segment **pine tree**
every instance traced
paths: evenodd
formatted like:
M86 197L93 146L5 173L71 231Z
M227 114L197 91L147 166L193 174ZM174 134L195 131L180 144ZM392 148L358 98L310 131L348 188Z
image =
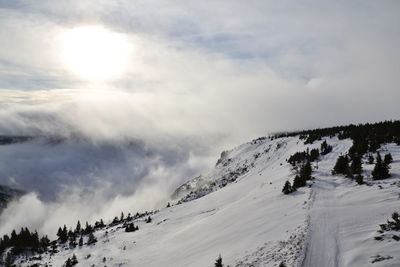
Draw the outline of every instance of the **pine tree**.
M355 176L355 181L360 185L364 184L363 177L363 175L361 174L359 174Z
M352 175L359 174L361 174L362 170L362 164L361 157L356 154L354 155L353 155L351 164L350 168L351 172Z
M15 261L14 255L10 252L8 252L5 258L4 266L7 267L14 267L17 265L14 265L14 261Z
M301 167L300 172L300 176L305 180L310 180L311 178L312 169L310 161L308 161Z
M222 258L220 254L216 261L214 265L214 267L223 267Z
M65 263L65 267L72 267L73 266L71 262L71 260L72 259L68 258Z
M63 228L60 227L58 230L57 235L60 242L61 243L65 243L68 239L68 231L66 227L66 226L65 224Z
M320 154L318 149L312 149L310 152L309 157L308 155L308 159L311 163L312 162L319 159Z
M82 246L83 244L83 238L81 235L78 243L79 246Z
M145 222L147 223L151 223L152 222L152 218L149 216L146 220Z
M394 161L393 160L391 153L389 153L385 155L384 158L384 164L388 166L390 164Z
M339 156L333 169L332 174L342 174L347 176L351 175L351 173L349 165L349 160L347 156L348 155L343 155Z
M325 155L331 152L333 148L333 147L327 144L326 139L321 145L321 155Z
M125 228L125 232L133 232L139 230L138 226L135 226L134 223L130 223L128 224L127 224Z
M50 241L48 237L47 236L43 236L40 240L40 245L45 251L50 244Z
M86 221L85 229L83 231L84 234L91 234L89 233L93 232L93 227L87 222Z
M77 243L76 245L76 237L73 235L72 234L69 238L69 246L72 248L76 247Z
M62 237L61 242L63 242L63 243L67 241L68 239L68 231L66 226L65 224L62 230Z
M368 164L373 164L374 162L374 158L372 154L369 154L368 157Z
M71 259L71 262L72 266L78 264L78 262L77 258L75 254L74 253Z
M78 220L75 231L77 233L75 234L80 234L81 232L81 225L79 220Z
M282 191L285 194L289 194L295 191L295 188L292 187L289 181L285 181L287 182L285 183L283 188Z
M51 251L49 252L53 253L53 254L58 252L57 248L57 244L54 240L52 243L51 241Z
M94 236L93 232L90 232L88 238L87 245L89 245L93 244L97 242L97 238Z
M306 186L306 179L302 178L300 175L296 175L293 182L293 188L297 188L295 189Z
M61 239L62 235L63 235L61 227L59 227L57 233L58 240L59 239Z
M376 164L371 174L373 175L374 180L380 180L388 178L390 176L388 166L383 163L382 160L381 156L379 152L377 152Z

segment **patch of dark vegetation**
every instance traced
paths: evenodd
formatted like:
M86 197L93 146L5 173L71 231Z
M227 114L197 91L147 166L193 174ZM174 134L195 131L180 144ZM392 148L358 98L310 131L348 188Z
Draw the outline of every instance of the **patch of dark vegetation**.
M382 256L378 254L379 255L377 255L370 257L374 259L370 262L373 263L380 262L386 260L392 259L394 257L390 256Z
M299 172L296 175L293 181L293 185L291 185L289 181L286 181L282 190L283 194L289 194L293 192L297 191L298 188L307 186L307 181L312 179L312 169L310 161L306 161L300 168Z
M360 154L364 154L367 152L375 152L379 149L381 144L386 143L394 142L400 145L400 120L390 120L384 122L360 124L356 125L352 124L344 126L340 126L325 128L318 128L318 129L278 133L272 136L273 138L288 137L299 135L301 139L305 140L305 144L311 144L315 141L320 140L324 137L332 137L337 136L340 140L349 138L354 141L353 147L349 153L357 152Z
M214 267L223 267L224 266L222 262L222 258L220 254L219 256L215 262L214 265Z
M389 239L388 240L392 239L396 241L400 241L400 234L396 232L400 232L400 216L398 212L394 212L391 217L391 219L388 219L386 223L382 224L379 225L380 229L377 232L381 235L373 237L376 240L381 241L385 239Z
M14 262L20 254L31 260L41 260L41 254L46 253L53 255L63 249L71 249L77 246L81 247L84 245L90 246L95 245L98 241L94 233L104 228L108 229L112 227L116 227L116 229L124 228L126 232L133 232L139 230L139 227L132 222L135 220L142 220L146 223L152 223L151 216L159 211L145 212L141 213L137 212L133 217L130 213L126 217L122 211L120 217L115 217L108 225L104 223L103 218L91 225L87 221L84 228L78 220L75 229L71 228L68 229L66 225L58 228L57 235L57 239L52 241L46 236L39 237L37 231L32 232L27 228L22 228L18 234L14 229L10 236L4 235L0 240L0 266L15 266ZM72 258L68 258L63 266L75 266L78 262L74 254ZM108 231L104 233L107 235Z
M296 188L293 187L289 181L286 181L283 187L282 192L284 194L289 194L296 191Z
M313 162L319 159L320 155L320 153L318 149L311 149L311 152L307 147L307 150L302 152L297 152L289 157L288 161L292 166L296 166L300 164L303 164L308 161L309 162Z

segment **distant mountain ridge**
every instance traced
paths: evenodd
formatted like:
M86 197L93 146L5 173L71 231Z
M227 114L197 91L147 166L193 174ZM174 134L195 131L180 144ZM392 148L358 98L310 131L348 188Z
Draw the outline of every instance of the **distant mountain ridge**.
M5 135L0 135L0 145L9 145L13 144L26 142L34 138L35 137L29 136L23 136Z

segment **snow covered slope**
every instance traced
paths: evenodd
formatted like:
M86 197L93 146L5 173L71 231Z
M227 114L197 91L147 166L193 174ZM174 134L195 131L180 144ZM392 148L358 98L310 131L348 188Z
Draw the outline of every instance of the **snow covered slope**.
M368 178L373 165L362 164L368 185L359 185L347 178L330 174L338 156L347 152L353 142L349 139L339 140L335 137L323 139L333 146L332 152L322 157L312 175L316 178L292 194L284 195L281 190L286 180L293 180L295 173L290 164L286 162L290 155L308 148L319 148L322 140L306 146L299 137L285 137L276 139L262 138L223 153L215 168L208 175L200 176L178 188L174 195L176 199L171 207L162 209L151 215L152 223L146 223L144 217L132 221L139 226L139 231L125 232L121 224L107 227L95 232L98 242L92 245L77 246L71 249L64 245L59 245L59 252L54 254L46 253L35 260L18 259L17 266L29 266L35 263L62 266L68 258L75 254L79 262L76 266L212 266L220 253L225 266L277 266L283 262L288 266L400 266L400 243L388 238L379 241L374 239L381 223L385 223L393 212L400 209L400 147L389 143L381 149L384 155L388 150L393 155L394 161L391 165L392 178L376 182Z

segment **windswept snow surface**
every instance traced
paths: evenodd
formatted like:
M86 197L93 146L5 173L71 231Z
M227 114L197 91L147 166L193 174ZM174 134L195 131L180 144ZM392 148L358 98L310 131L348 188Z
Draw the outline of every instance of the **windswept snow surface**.
M329 175L329 170L333 165L338 152L344 150L336 148L334 152L328 155L331 159L322 162L319 169L313 174L316 178L312 190L313 200L310 212L310 221L308 245L303 266L394 266L400 266L400 243L392 239L380 241L374 240L374 236L378 236L379 224L385 223L394 211L400 211L400 184L399 177L400 150L399 146L389 144L380 148L381 154L391 153L395 160L391 165L392 178L381 181L372 181L370 173L374 165L363 164L365 180L369 185L358 186L355 182L340 176ZM371 264L377 255L384 257L390 256L390 259Z
M392 212L399 209L400 150L398 146L388 145L381 150L390 150L394 159L391 171L394 177L380 182L371 182L371 186L359 185L347 178L330 174L336 160L341 153L345 153L352 144L351 140L326 139L333 147L333 151L322 158L313 174L315 181L309 182L312 187L304 187L289 195L283 195L281 191L286 179L292 181L295 173L286 159L296 152L311 148L319 147L322 141L318 141L310 145L306 145L297 137L271 139L263 139L242 145L224 154L225 164L220 164L208 175L197 178L192 187L182 187L179 193L186 190L195 190L199 184L203 185L213 181L220 181L225 174L244 166L249 166L248 170L226 185L212 188L205 196L160 210L152 216L153 222L146 224L142 218L134 222L139 226L139 231L128 233L118 226L96 231L97 244L69 249L61 248L59 253L52 255L44 254L41 260L27 261L20 257L18 266L28 266L34 263L49 264L60 267L74 252L79 262L78 266L200 266L212 266L220 253L225 266L277 266L283 261L288 266L400 266L400 243L393 240L374 241L379 224L386 222ZM385 257L392 256L387 260L371 263L377 254ZM373 165L363 165L367 178Z

